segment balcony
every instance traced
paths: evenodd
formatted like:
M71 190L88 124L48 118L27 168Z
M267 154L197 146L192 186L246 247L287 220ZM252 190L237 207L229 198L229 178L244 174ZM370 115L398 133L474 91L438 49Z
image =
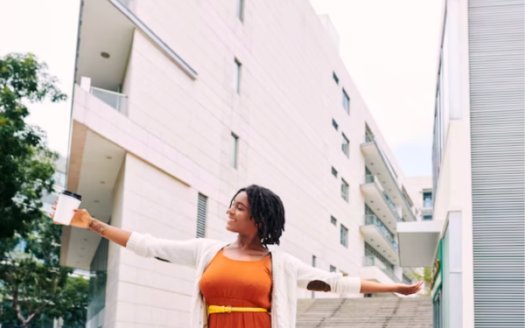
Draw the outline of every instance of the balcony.
M393 203L387 195L376 177L372 175L366 175L363 183L361 186L361 190L365 197L365 202L392 232L396 232L396 224L403 221L398 211Z
M380 253L392 263L399 266L398 244L395 240L394 235L376 215L365 215L364 220L365 224L359 228L365 238L365 241L371 245L376 251Z
M95 87L90 87L90 93L119 112L125 115L127 114L127 109L128 99L126 95L119 93Z
M374 256L369 255L371 256L364 256L363 259L363 267L375 267L382 271L382 272L390 278L393 282L397 283L401 283L401 279L399 279L391 269L387 267L384 263Z
M403 188L398 182L398 178L391 164L378 144L374 137L367 133L365 136L365 142L361 146L361 150L365 157L366 166L367 166L374 176L380 179L381 184L392 203L401 208L401 215L404 221L414 221L416 217L414 213L415 208Z

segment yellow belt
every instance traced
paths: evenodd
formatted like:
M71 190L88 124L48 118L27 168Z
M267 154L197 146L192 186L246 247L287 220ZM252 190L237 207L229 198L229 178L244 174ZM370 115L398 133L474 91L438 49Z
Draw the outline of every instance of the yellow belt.
M208 314L222 313L243 312L256 312L263 313L268 312L268 310L263 308L242 307L222 306L210 305L208 308Z

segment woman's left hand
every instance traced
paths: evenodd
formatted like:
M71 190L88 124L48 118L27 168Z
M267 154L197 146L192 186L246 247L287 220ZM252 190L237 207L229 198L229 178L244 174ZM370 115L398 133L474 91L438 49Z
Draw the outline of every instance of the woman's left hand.
M396 293L398 293L404 295L409 295L414 294L421 290L421 288L423 284L423 282L422 281L412 285L398 285L397 288Z

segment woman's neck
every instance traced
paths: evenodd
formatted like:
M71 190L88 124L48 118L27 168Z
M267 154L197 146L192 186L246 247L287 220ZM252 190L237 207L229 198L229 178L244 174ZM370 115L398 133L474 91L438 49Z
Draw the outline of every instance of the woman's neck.
M258 235L251 236L239 234L238 233L237 240L231 245L242 250L259 250L266 249L266 247L262 245L262 244L258 236Z

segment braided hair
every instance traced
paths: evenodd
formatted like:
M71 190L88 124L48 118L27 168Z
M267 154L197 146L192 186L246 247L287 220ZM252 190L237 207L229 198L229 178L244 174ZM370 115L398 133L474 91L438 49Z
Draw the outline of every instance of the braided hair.
M254 219L258 230L258 236L264 246L271 244L275 244L279 245L279 240L284 230L285 218L285 212L283 204L280 197L267 188L252 184L250 186L240 189L233 197L230 206L232 205L237 195L242 192L246 192L251 209L251 215L250 219Z

